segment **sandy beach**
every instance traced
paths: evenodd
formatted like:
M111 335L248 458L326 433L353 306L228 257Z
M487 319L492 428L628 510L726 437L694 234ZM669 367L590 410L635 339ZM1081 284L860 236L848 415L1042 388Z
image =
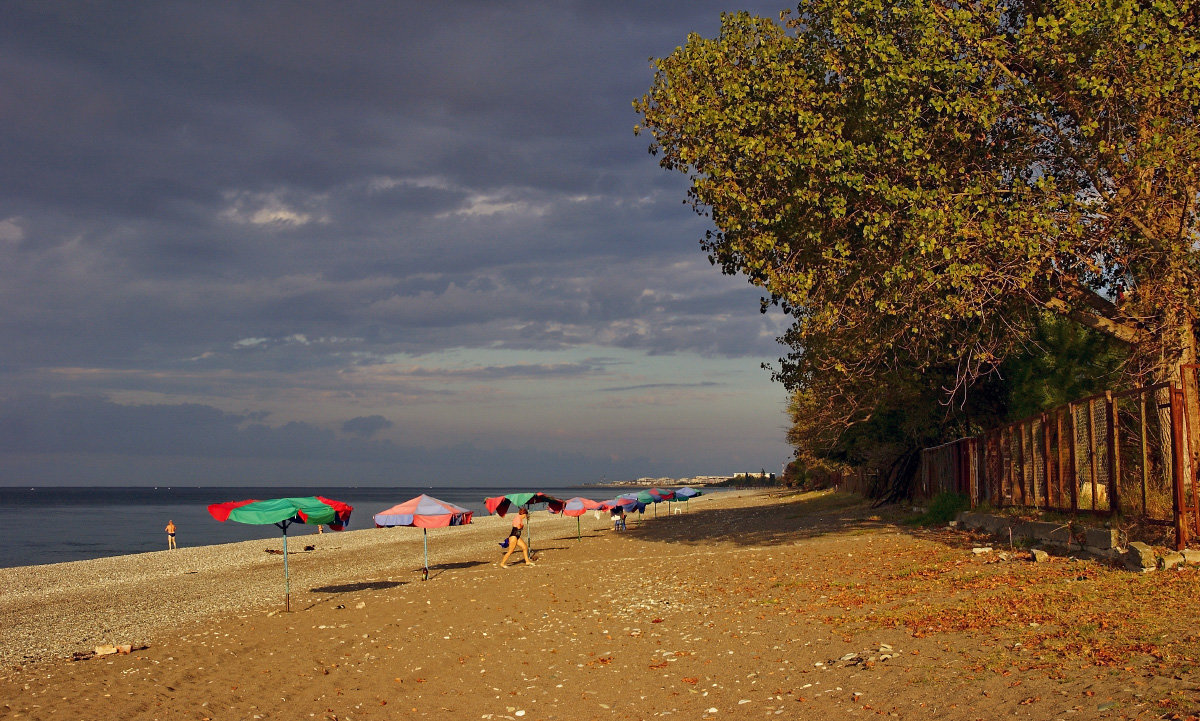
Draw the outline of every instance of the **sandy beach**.
M649 513L625 533L612 532L607 517L582 516L582 540L576 539L576 522L538 511L531 523L537 566L497 567L507 520L487 516L468 527L430 531L431 579L421 581L422 541L419 529L373 529L290 538L291 613L282 613L284 580L278 539L0 571L1 718L34 719L433 719L864 718L1189 718L1196 710L1195 570L1134 575L1099 561L1060 557L1035 565L1020 548L977 553L979 537L903 525L901 509L875 510L850 495L746 492L694 499L687 514ZM101 644L131 644L133 653L69 660Z

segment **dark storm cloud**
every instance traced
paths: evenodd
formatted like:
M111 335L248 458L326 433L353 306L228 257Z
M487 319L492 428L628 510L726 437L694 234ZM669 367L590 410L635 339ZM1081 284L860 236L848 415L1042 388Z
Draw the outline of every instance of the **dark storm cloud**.
M656 354L745 357L751 365L778 356L779 318L758 315L758 291L709 267L697 245L706 223L684 205L686 180L658 168L632 130L638 119L630 104L653 80L648 58L669 54L692 31L714 35L723 2L577 2L521 4L481 2L49 3L21 0L0 6L0 356L0 404L19 391L47 394L26 405L38 444L71 437L73 452L197 452L208 448L253 455L321 452L338 458L353 450L391 453L366 426L283 426L216 410L217 406L261 413L257 399L273 392L332 392L321 372L355 373L400 355L414 358L455 350L558 351L597 346ZM133 406L119 427L146 429L120 438L98 424L70 425L52 399L69 394L81 419L112 416L102 394L119 392L186 397L180 404ZM459 369L457 379L567 378L598 371L587 363L550 361ZM412 376L391 380L405 399L450 394ZM755 2L757 12L775 16L778 4ZM64 419L51 434L36 418ZM224 403L191 403L223 394Z

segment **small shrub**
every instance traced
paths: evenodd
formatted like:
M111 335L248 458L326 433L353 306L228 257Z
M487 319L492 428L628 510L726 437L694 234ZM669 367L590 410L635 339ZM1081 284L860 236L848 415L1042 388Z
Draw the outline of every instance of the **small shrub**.
M912 519L911 523L915 525L930 526L943 525L956 518L959 512L970 509L969 499L963 494L948 492L943 492L932 499L925 513Z

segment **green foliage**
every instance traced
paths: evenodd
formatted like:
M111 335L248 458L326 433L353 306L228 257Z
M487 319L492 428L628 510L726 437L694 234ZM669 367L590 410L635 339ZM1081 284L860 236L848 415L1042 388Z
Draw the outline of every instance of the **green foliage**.
M707 484L710 486L719 487L768 487L781 485L780 481L774 473L768 474L764 471L761 473L749 473L737 474L730 478L720 482Z
M688 174L692 206L715 224L700 244L723 273L743 275L794 319L776 376L791 392L799 421L792 438L817 449L840 445L848 460L884 452L868 444L882 438L894 454L1006 411L994 375L1008 357L1012 375L1034 388L1041 355L1054 355L1052 338L1037 339L1046 311L1066 316L1131 348L1131 371L1167 378L1181 362L1194 362L1200 278L1200 34L1200 4L1192 0L964 4L935 0L805 0L780 23L742 13L724 15L717 39L692 35L672 55L656 61L653 86L636 104L663 167ZM1101 349L1097 365L1064 370L1067 394L1090 369L1108 374L1110 349ZM1034 395L1050 396L1048 379Z
M1103 335L1086 329L1065 318L1046 315L1037 322L1026 350L1008 357L1002 365L1003 386L1007 397L1007 409L1004 420L1018 420L1077 399L1118 387L1128 354L1128 348Z
M913 518L910 522L915 525L928 526L945 525L956 518L958 513L970 509L969 499L965 495L948 492L943 492L932 499L925 513Z

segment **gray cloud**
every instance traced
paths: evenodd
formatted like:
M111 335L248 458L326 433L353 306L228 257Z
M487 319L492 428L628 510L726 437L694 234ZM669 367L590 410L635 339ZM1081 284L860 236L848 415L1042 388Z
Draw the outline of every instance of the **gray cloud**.
M567 476L581 482L608 474L630 475L655 466L644 458L632 458L617 464L610 459L576 453L557 453L528 448L481 448L470 442L438 447L402 446L389 441L366 440L374 432L392 425L381 417L349 419L343 426L355 437L345 438L310 424L291 422L273 428L250 418L195 404L126 406L91 397L73 396L56 398L28 395L8 399L0 409L0 485L25 485L45 474L54 473L54 480L68 485L111 482L123 485L150 468L181 481L265 483L319 479L313 469L353 468L359 481L392 482L433 477L459 481L483 478L500 481L560 480ZM306 468L303 476L288 478L286 473Z
M391 428L394 424L382 416L376 415L371 416L357 417L349 420L342 424L342 428L343 432L355 435L364 438L369 438L384 429Z
M183 449L206 443L246 457L263 455L245 440L280 433L334 459L346 440L380 440L382 433L337 435L346 418L393 417L386 408L321 410L326 403L370 400L335 381L396 360L476 354L478 362L390 377L387 397L396 403L423 403L464 393L444 383L504 384L506 404L522 379L542 379L538 403L577 379L614 370L580 361L608 348L628 358L678 354L699 370L705 359L744 359L748 368L775 357L782 319L758 314L758 291L709 267L696 245L706 223L684 206L685 180L659 169L631 128L638 121L629 104L651 84L648 57L670 53L690 32L715 33L723 2L630 2L503 6L492 3L359 2L344 6L276 1L239 5L169 2L129 6L103 2L65 5L20 0L0 13L0 300L0 402L38 417L53 401L19 407L9 399L28 392L73 397L80 413L118 414L111 401L141 419L158 416L138 439L77 431L71 448L145 455L176 441ZM269 415L307 394L312 417ZM461 433L484 447L489 436L466 414ZM776 3L753 3L764 14L775 15ZM497 363L496 353L524 354L520 359ZM217 408L268 416L256 420ZM630 388L657 384L631 377ZM520 412L537 416L532 399Z

